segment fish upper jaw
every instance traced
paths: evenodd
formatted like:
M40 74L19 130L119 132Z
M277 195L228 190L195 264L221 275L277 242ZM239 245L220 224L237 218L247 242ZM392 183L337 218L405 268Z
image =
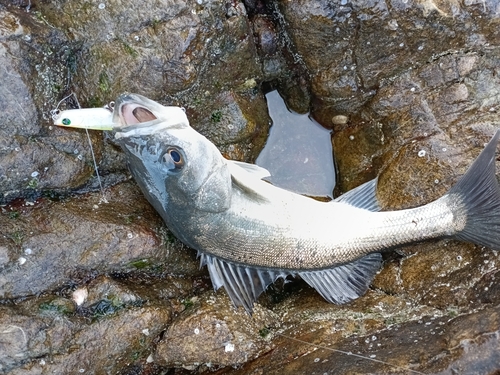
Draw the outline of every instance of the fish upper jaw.
M114 109L113 119L115 134L115 138L145 135L151 134L160 130L178 128L189 128L189 122L183 108L172 106L164 106L140 95L125 93L116 98Z

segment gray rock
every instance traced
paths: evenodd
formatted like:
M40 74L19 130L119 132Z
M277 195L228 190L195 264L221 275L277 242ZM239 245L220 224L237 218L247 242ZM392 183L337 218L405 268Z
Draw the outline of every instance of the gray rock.
M122 184L107 191L108 203L104 203L102 195L98 193L72 200L60 202L38 201L32 206L24 205L18 207L10 206L3 208L4 213L0 217L1 242L5 261L0 276L0 298L17 298L52 290L71 284L73 279L85 278L86 274L143 269L161 269L179 274L197 273L197 265L182 248L179 242L169 239L160 219L143 198L137 187L129 184ZM165 261L170 258L172 262L169 266Z
M168 328L158 345L155 357L156 361L167 366L178 366L190 369L195 369L199 367L211 369L228 366L237 366L256 358L273 349L272 337L269 333L269 329L278 325L278 317L269 310L257 307L251 317L242 309L236 310L225 293L210 293L191 300L192 305L176 318Z

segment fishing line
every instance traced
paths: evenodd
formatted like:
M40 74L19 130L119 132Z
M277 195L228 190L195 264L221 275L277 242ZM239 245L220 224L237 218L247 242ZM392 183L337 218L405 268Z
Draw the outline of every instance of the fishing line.
M386 365L392 367L396 369L408 371L412 373L422 375L426 375L426 374L418 371L403 367L383 361L350 352L332 348L322 345L315 344L299 339L286 335L279 333L276 334L287 339L309 345L318 348L326 350L343 354L349 356L353 356L362 359L367 360Z
M109 203L108 202L105 196L104 190L98 169L98 167L95 156L90 136L87 128L85 128L85 130L90 148L90 151L92 158L97 179L100 187L100 191L102 196L101 201L105 203ZM59 107L63 101L65 101L72 96L73 96L76 102L78 108L81 109L80 103L79 102L74 92L65 97L60 100L57 105L55 110L53 110L53 112L58 110Z

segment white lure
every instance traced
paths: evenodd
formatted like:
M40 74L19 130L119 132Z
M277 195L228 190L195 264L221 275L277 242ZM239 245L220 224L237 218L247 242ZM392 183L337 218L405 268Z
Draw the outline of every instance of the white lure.
M113 122L113 111L105 107L101 108L72 109L60 111L56 110L52 112L52 118L54 122L54 125L65 127L79 128L99 130L112 130L114 125Z

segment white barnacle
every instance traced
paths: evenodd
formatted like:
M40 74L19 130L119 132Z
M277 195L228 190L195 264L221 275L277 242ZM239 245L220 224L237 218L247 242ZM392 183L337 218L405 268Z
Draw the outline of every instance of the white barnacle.
M76 304L78 306L82 305L84 303L88 296L88 290L85 288L78 288L80 289L76 289L72 294L72 298L73 300Z
M200 332L201 331L197 328L196 329L195 327L194 332L197 336Z
M396 20L395 19L391 19L388 23L388 26L390 30L396 30L398 27L399 26Z
M423 150L418 151L418 157L424 157L426 155L426 151L422 149Z
M225 352L233 352L235 348L234 346L235 345L231 343L227 343L225 346Z

